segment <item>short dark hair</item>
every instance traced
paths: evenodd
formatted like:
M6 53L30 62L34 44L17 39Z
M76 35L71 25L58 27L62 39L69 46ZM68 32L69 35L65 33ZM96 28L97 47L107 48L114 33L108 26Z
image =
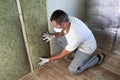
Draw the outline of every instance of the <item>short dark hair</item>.
M55 23L61 24L63 22L68 22L69 21L67 13L61 10L56 10L56 12L55 10L51 16L50 20L52 21L55 20L57 22Z

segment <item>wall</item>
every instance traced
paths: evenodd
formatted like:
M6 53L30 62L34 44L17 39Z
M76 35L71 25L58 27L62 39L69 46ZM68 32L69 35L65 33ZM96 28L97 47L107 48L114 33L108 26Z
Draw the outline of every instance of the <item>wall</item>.
M22 35L20 22L19 20L17 6L15 0L0 0L0 80L17 80L21 77L29 73L30 71L29 62L28 64L28 59L25 46L24 43L23 37Z
M1 0L0 3L0 80L17 80L30 72L30 67L24 41L22 31L17 8L16 0ZM46 6L46 1L44 0L20 0L21 2L23 13L24 20L26 33L27 34L27 38L29 49L31 59L34 70L35 69L38 67L39 57L46 57L50 56L49 43L46 43L42 41L41 35L45 29L46 30L48 27L47 21Z
M97 40L98 46L99 48L103 48L103 49L111 51L112 50L114 50L116 45L115 44L119 37L118 35L116 38L116 34L120 33L116 30L118 30L118 26L119 12L119 8L120 8L119 6L120 0L86 0L86 4L85 2L86 5L85 10L86 8L85 12L86 18L85 18L87 23L93 31L93 33L94 33ZM118 44L120 43L118 42L117 42Z
M115 53L120 55L120 16L119 18L119 22L118 27L116 31L116 38L115 41L116 39L115 46L115 50L114 51ZM119 14L120 14L120 13L119 12Z
M44 31L48 28L47 17L46 2L45 0L21 0L21 4L23 12L24 21L25 25L25 28L27 36L28 45L32 64L34 69L36 69L38 67L39 57L46 57L50 56L50 50L49 43L44 43L46 42L42 41L42 37L41 36Z
M64 10L67 14L68 12L68 15L74 16L80 18L82 20L84 20L84 0L47 0L47 8L48 12L47 10L48 18L48 23L50 32L54 32L51 24L50 23L50 17L53 12L58 9ZM53 40L49 43L51 43L51 53L52 55L56 54L62 50L62 49L58 44L56 40Z
M49 19L53 11L57 9L61 9L65 11L70 15L76 16L77 17L84 21L89 27L93 32L97 41L98 47L109 51L114 51L115 53L119 53L120 51L120 43L119 45L120 38L119 33L118 22L120 10L120 0L88 0L63 0L47 0L48 17L48 21L49 27L51 32L54 32L50 24ZM58 46L56 40L52 40L54 41L51 41L51 53L54 54L55 54L61 51L62 48Z

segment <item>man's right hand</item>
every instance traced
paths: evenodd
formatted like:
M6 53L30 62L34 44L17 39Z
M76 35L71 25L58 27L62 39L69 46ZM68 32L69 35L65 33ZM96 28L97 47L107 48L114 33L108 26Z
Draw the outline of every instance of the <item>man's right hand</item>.
M42 40L46 42L48 42L56 37L54 36L56 35L53 35L49 34L47 31L43 33L42 37L43 39Z
M49 62L49 58L38 58L42 61L37 64L40 66L41 66L48 62Z

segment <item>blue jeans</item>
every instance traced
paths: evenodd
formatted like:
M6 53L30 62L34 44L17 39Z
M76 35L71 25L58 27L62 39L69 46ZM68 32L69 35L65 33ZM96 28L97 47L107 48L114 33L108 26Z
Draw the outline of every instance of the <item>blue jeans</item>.
M90 58L92 55L92 53L88 54L80 51L77 49L75 52L74 58L73 59L70 65L69 64L68 70L69 70L71 74L75 75L79 73L80 73L88 68L89 68L95 65L99 60L100 59L96 56L95 56L91 58ZM61 47L62 46L64 49L67 44L67 41L64 36L57 38L57 41Z

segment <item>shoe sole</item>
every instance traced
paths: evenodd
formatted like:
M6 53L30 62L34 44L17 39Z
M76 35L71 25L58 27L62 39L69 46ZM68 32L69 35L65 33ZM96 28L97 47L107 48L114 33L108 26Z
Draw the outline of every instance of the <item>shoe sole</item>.
M97 54L97 55L99 59L98 63L96 64L98 65L102 64L104 62L105 54L103 53L99 54Z

